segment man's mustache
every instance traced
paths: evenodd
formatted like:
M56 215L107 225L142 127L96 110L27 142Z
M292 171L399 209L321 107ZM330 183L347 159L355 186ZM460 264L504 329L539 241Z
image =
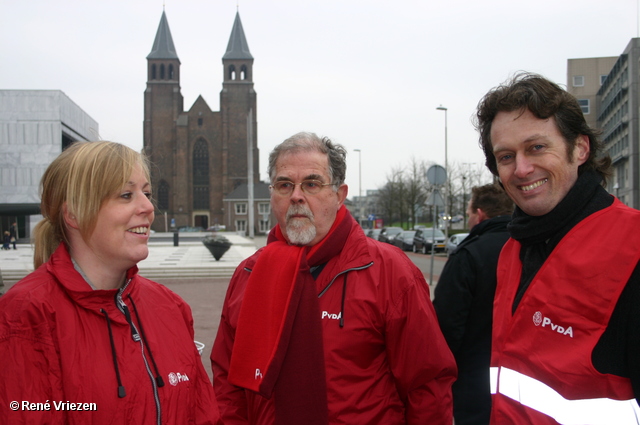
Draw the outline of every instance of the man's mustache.
M306 216L312 221L314 220L314 216L312 212L308 207L304 206L297 205L293 205L289 207L289 208L286 215L286 219L287 221L291 219L294 215L302 215Z

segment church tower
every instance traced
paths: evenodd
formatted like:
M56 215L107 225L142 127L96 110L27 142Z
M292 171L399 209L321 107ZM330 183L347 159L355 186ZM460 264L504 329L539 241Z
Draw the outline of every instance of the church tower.
M147 85L144 95L144 120L143 129L144 149L152 164L152 185L157 203L157 208L162 212L166 212L173 208L170 201L170 195L175 186L173 181L178 171L175 163L176 141L176 129L175 124L179 116L183 111L183 99L180 89L180 62L173 41L165 12L163 11L151 52L147 57Z
M248 145L253 149L253 160L254 182L258 182L259 176L258 170L259 154L257 146L257 124L256 95L253 82L253 57L250 52L240 18L237 12L225 54L222 59L224 73L223 82L223 89L220 95L220 101L224 139L223 154L224 158L223 163L226 167L223 173L223 183L226 195L243 183L247 183L248 168L247 155Z

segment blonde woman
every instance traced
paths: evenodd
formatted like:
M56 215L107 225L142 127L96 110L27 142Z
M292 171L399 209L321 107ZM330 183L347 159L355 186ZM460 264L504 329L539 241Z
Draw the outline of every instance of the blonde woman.
M35 271L13 286L0 300L0 423L95 424L127 423L146 424L219 424L219 413L211 385L193 341L193 321L190 308L181 298L163 286L137 275L136 264L148 256L147 244L154 216L148 167L145 158L128 147L112 142L82 142L68 147L45 171L41 184L41 210L44 218L35 228Z

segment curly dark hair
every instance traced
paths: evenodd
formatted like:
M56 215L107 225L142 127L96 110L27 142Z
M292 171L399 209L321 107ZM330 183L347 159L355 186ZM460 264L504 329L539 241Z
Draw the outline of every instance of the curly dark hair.
M599 138L600 132L588 126L580 106L576 98L556 84L537 74L531 73L519 73L507 82L489 91L478 104L475 127L480 132L479 145L484 151L487 167L494 175L498 175L496 160L492 150L491 131L493 121L499 112L529 111L539 119L547 119L553 116L557 126L567 145L567 152L569 159L575 147L578 136L585 135L589 138L590 154L585 163L579 166L578 171L579 175L588 170L594 170L603 178L603 186L611 174L611 158L607 155L601 155L602 148Z

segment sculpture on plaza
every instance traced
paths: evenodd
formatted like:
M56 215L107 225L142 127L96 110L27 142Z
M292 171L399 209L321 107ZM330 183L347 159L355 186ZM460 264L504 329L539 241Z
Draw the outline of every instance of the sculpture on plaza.
M227 252L232 244L225 236L219 235L214 233L214 234L205 237L202 241L205 246L212 254L216 261L219 261L222 256Z

